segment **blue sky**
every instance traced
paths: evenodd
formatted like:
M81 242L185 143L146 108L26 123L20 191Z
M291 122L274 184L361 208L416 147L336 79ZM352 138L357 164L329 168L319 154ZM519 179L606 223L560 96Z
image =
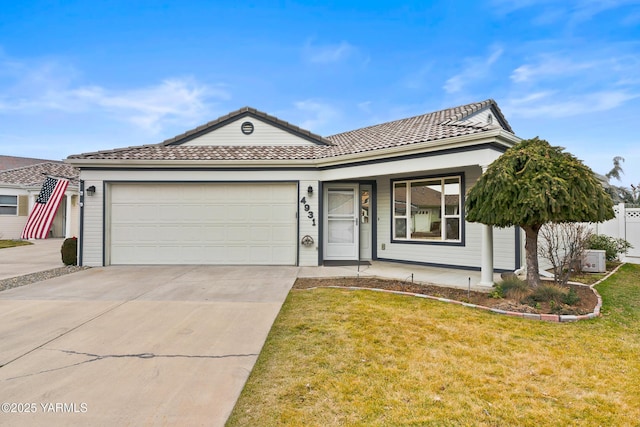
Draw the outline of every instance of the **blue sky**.
M325 136L370 125L489 98L495 99L519 137L542 137L576 155L595 171L604 174L611 169L613 156L624 156L622 181L616 185L640 184L640 103L640 0L552 0L406 1L188 1L158 0L62 1L0 1L0 154L58 159L81 152L160 142L229 112L248 105Z

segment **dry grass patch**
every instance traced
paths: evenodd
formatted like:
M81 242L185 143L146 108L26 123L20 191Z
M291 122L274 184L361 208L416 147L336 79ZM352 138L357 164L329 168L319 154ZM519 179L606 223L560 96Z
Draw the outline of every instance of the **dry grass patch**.
M424 299L365 291L334 289L293 290L286 301L228 424L232 426L292 425L299 426L368 425L637 425L640 413L640 266L626 266L598 287L604 297L603 318L570 324L554 324L517 319Z
M568 280L581 283L588 285L591 285L604 278L608 274L621 264L619 261L606 261L606 272L602 273L573 272Z

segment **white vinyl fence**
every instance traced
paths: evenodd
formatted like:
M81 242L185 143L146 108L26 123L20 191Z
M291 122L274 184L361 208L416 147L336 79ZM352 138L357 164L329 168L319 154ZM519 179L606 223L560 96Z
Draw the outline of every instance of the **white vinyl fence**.
M622 238L628 241L633 247L626 255L621 257L624 262L640 264L640 208L635 208L625 207L624 202L614 206L614 211L617 216L613 219L603 223L593 224L594 232L616 238Z

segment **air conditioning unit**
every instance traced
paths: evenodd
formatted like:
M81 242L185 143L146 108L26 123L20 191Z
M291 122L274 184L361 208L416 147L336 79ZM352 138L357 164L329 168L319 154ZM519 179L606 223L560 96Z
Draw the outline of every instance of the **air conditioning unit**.
M585 272L599 273L606 272L606 252L603 250L586 250L582 260L582 271Z

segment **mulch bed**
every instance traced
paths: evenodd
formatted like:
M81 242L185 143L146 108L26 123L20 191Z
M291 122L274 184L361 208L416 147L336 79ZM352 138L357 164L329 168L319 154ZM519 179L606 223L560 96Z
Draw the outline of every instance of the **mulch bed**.
M537 314L545 314L580 315L592 313L597 305L598 299L594 292L587 285L567 285L574 289L579 299L574 305L569 306L563 305L552 308L549 303L543 302L539 303L534 307L509 298L491 298L488 292L470 291L431 284L421 284L395 280L364 277L349 277L345 278L298 278L292 288L297 289L305 289L330 286L372 288L422 294L440 298L445 298L507 311Z

